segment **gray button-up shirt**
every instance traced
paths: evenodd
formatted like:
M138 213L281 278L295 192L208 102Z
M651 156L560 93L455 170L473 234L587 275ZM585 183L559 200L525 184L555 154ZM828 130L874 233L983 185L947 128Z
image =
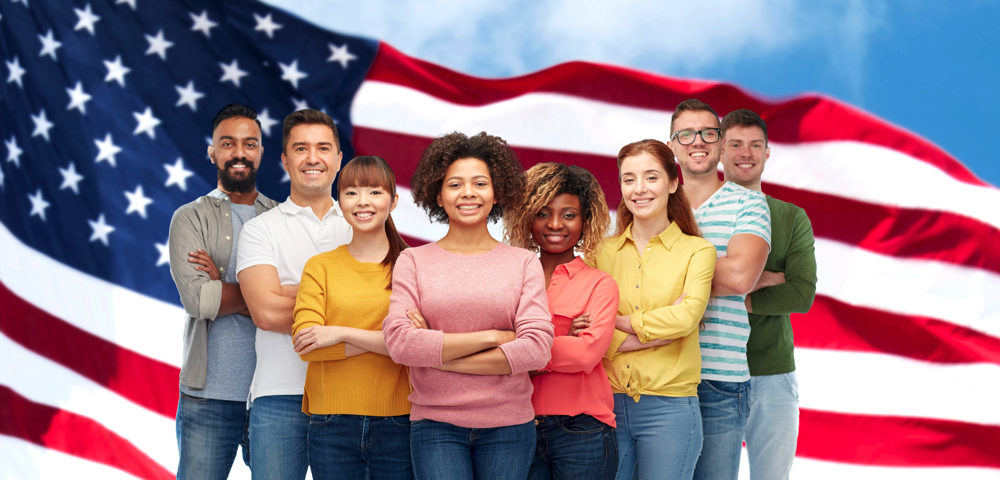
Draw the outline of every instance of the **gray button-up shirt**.
M220 273L224 279L226 273L223 269L228 266L234 246L230 202L226 194L216 189L209 194L179 208L175 212L171 221L169 235L170 271L179 293L186 315L183 337L183 355L180 382L187 387L200 390L205 387L207 372L208 336L212 321L216 318L220 307L222 292L222 280L210 280L207 273L195 269L193 264L188 262L188 253L200 248L207 252L215 264L220 267ZM280 204L259 193L254 203L258 215Z

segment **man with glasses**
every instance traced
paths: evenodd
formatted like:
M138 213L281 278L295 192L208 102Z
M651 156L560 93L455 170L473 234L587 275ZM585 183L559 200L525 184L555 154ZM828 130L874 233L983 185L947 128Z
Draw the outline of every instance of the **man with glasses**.
M683 173L684 192L694 211L702 236L716 247L718 259L712 285L712 293L704 317L704 328L699 332L702 360L701 381L698 392L704 435L703 445L693 478L706 480L737 479L742 445L747 424L751 383L745 348L751 331L744 297L753 290L764 267L770 247L771 230L769 209L763 193L720 180L717 169L721 157L725 171L741 171L753 166L731 150L727 154L718 116L710 106L695 98L679 103L672 117L669 144Z

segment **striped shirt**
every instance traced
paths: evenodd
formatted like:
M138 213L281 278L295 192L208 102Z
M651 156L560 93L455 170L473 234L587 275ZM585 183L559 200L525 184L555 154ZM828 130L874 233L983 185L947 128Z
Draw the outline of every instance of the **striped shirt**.
M701 378L710 380L738 382L748 381L750 377L746 356L746 345L751 331L743 295L711 296L704 315L705 329L700 332L700 347L702 358ZM747 233L758 235L770 244L771 229L769 209L765 197L761 192L750 190L730 182L726 183L698 208L694 211L695 217L704 238L715 246L718 257L726 255L728 242L733 235Z

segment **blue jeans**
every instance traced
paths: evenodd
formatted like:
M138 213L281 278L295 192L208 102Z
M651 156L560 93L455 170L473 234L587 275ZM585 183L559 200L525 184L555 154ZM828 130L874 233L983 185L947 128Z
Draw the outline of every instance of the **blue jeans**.
M695 471L694 478L700 480L738 480L740 458L749 412L749 405L751 382L729 382L702 379L698 389L698 393L704 428L704 444Z
M643 395L637 403L628 394L614 394L619 460L617 479L631 480L636 473L640 479L691 479L702 445L702 423L698 397L676 397Z
M177 479L227 479L232 468L238 448L242 445L244 462L249 465L248 445L246 441L248 414L246 403L194 397L181 393L178 404L175 425L180 459L177 472Z
M614 429L586 413L574 416L559 415L538 417L536 421L536 449L527 480L588 480L615 480L618 462L617 443Z
M409 415L383 417L350 415L321 415L315 414L310 416L308 443L311 473L314 479L401 480L411 480L413 476L410 454L410 424Z
M301 480L305 478L308 466L307 443L309 428L309 416L301 412L302 406L302 395L279 395L258 397L253 401L250 413L249 432L250 450L255 453L251 456L251 471L253 479L278 480Z
M752 387L750 398L750 416L746 426L746 443L750 469L751 480L788 480L796 450L799 421L798 385L795 372L784 374L751 377Z
M492 428L467 428L427 419L411 422L410 448L415 478L419 480L525 480L533 458L535 445L535 426L533 421L518 425Z

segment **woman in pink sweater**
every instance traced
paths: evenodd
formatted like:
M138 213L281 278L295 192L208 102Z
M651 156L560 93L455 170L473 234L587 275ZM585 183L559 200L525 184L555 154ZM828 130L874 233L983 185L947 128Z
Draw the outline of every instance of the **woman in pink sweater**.
M426 149L410 183L415 203L427 211L431 219L449 224L448 234L439 241L403 251L395 266L389 312L383 326L387 348L395 363L411 366L411 451L415 478L441 480L480 478L524 480L534 454L535 439L534 414L531 402L532 386L528 373L548 364L553 338L541 265L533 253L501 243L491 236L486 225L502 217L504 209L515 208L523 200L525 180L520 162L502 139L482 133L469 137L457 132L438 138Z

